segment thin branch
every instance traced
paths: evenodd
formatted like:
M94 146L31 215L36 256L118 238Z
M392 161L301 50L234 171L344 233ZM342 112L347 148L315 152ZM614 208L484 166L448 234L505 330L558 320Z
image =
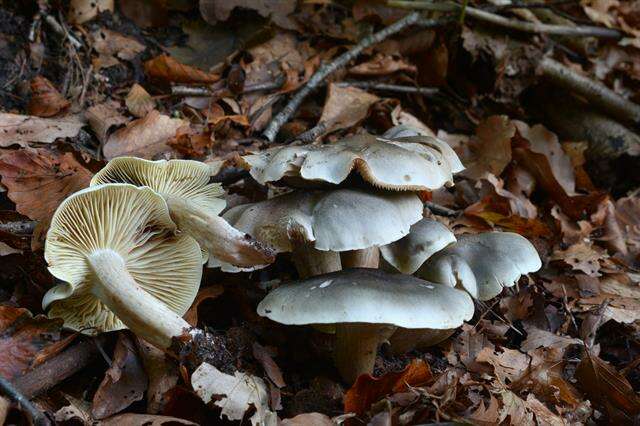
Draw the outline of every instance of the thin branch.
M206 87L198 87L179 85L171 87L171 94L177 96L206 97L215 95L219 92L226 90L226 89L215 91ZM282 87L286 80L285 75L281 74L273 81L269 81L245 86L241 94L255 93L253 92L276 90Z
M544 57L537 66L540 72L555 84L564 88L568 89L585 98L592 104L600 108L608 114L619 120L640 124L640 106L624 98L610 89L606 85L579 74L567 67L549 57Z
M0 390L5 396L18 405L20 409L26 413L30 419L32 424L38 426L47 426L51 424L48 418L32 404L30 400L24 395L10 382L0 375Z
M398 85L381 83L369 81L346 81L335 83L337 87L357 87L363 89L386 91L405 93L412 93L430 96L437 94L440 91L436 88L424 87L419 87L404 85Z
M58 22L53 16L48 14L44 14L44 19L46 23L50 26L52 30L64 38L67 38L70 43L77 49L82 48L82 43L77 39Z
M594 26L568 26L538 23L534 23L511 19L483 10L476 8L467 6L465 9L466 16L479 20L514 30L531 33L580 37L594 37L620 39L622 36L622 32L612 29ZM390 0L387 4L390 6L399 8L438 11L447 12L456 12L461 10L460 6L454 3L446 2L441 2L437 3L416 1Z
M432 202L427 200L424 204L432 213L442 216L455 217L459 216L460 212Z
M414 12L397 21L393 24L376 33L364 38L356 45L346 52L339 56L331 62L323 64L314 74L303 88L298 91L290 100L283 110L274 117L269 124L263 134L266 139L271 142L274 140L280 129L290 118L295 112L306 97L330 75L344 66L359 55L362 51L372 45L380 42L392 35L415 23L420 20L420 13Z
M0 223L0 232L6 232L11 234L22 235L28 235L32 234L35 228L36 222L34 221L18 221L12 222Z
M325 121L317 123L317 125L310 129L302 133L295 138L295 140L299 140L303 142L308 143L312 142L320 136L325 133L327 129Z

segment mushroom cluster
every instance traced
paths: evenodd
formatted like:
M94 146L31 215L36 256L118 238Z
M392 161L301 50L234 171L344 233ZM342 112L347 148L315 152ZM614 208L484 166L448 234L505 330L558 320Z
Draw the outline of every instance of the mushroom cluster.
M396 126L380 137L365 134L342 139L333 144L277 147L243 157L241 163L260 184L277 183L291 186L293 191L262 202L234 207L223 215L234 227L250 234L279 253L290 251L301 280L278 287L259 304L257 313L281 324L312 325L321 330L335 332L334 361L343 379L352 383L360 374L372 372L378 347L383 342L389 342L392 353L402 353L415 348L436 344L447 338L465 321L471 319L474 311L473 298L484 300L494 297L506 286L514 285L521 275L540 268L540 260L533 246L521 236L509 233L488 233L457 238L448 228L434 220L423 218L423 206L416 192L453 185L453 175L464 169L455 152L444 142L406 126ZM384 261L383 268L394 268L405 275L378 270L380 252Z

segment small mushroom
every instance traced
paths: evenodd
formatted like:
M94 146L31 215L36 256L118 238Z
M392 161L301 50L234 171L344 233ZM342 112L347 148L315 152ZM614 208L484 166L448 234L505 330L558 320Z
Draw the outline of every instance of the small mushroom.
M149 188L123 184L106 184L79 191L63 201L54 214L46 238L45 257L52 275L65 282L50 289L44 296L43 309L49 308L49 316L63 319L67 327L89 334L129 328L136 334L159 348L170 347L172 337L180 335L191 326L181 318L195 298L202 276L202 256L197 241L185 234L176 234L176 226L171 219L165 202L162 197Z
M451 286L461 286L467 290L480 300L488 300L498 295L504 287L509 287L514 285L522 275L537 271L541 266L541 260L533 245L525 238L518 234L506 232L489 232L472 235L463 235L458 237L458 241L428 259L418 270L416 275L422 278Z
M429 136L420 136L404 137L392 140L367 134L363 134L343 139L328 145L310 145L275 147L256 154L241 157L241 165L249 170L252 177L261 184L278 181L284 178L301 178L307 181L338 184L344 181L354 169L371 185L384 189L410 191L430 190L439 188L446 184L453 184L453 174L464 169L458 157L449 145L443 141Z
M424 218L412 225L409 234L401 239L379 248L384 259L399 271L406 274L413 274L429 258L433 255L456 241L454 234L445 226L434 219Z
M427 282L409 275L391 274L379 270L359 268L321 275L281 286L267 295L257 307L258 314L280 323L290 325L336 325L336 342L334 350L334 360L341 375L346 382L353 383L359 375L372 372L379 345L388 339L398 327L410 329L452 330L471 318L474 310L473 301L466 292L440 285Z
M224 192L220 184L209 182L211 168L202 162L186 160L152 161L131 157L119 157L112 160L92 178L91 185L110 183L127 183L139 186L147 186L164 197L168 205L171 216L180 230L192 236L200 245L206 257L209 253L221 260L236 266L244 267L267 264L273 261L273 253L243 233L234 228L218 215L225 208L225 201L220 198Z
M357 189L340 189L324 191L296 191L261 202L236 206L222 216L235 228L252 235L260 242L271 247L278 253L293 252L293 259L301 276L305 277L340 270L342 266L339 252L365 250L395 241L408 233L411 225L422 218L422 203L415 194L408 192L386 192Z

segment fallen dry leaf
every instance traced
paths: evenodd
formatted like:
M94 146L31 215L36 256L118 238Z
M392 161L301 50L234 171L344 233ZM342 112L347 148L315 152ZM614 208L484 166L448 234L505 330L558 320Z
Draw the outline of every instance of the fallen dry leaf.
M171 150L167 142L176 135L177 130L182 126L187 125L186 121L176 118L171 118L158 112L157 110L153 110L143 118L132 121L123 128L116 131L109 137L103 148L103 154L109 160L116 157L123 156L133 156L150 159L163 152Z
M0 113L0 147L8 147L15 144L25 145L30 142L45 143L52 143L58 139L75 137L84 125L76 116L54 119L31 116L6 113Z
M506 348L502 348L502 353L497 353L491 348L484 348L477 356L476 361L487 363L493 366L495 375L504 385L510 382L514 382L523 377L528 371L531 359L528 355L524 354L519 351Z
M114 352L112 363L100 385L93 397L91 413L95 419L105 419L123 410L134 402L142 399L147 388L147 377L141 362L138 358L135 344L128 334L120 331Z
M219 21L227 21L232 11L236 8L250 9L255 11L265 18L269 18L277 25L286 29L298 29L296 23L288 16L295 11L297 2L294 0L228 0L223 2L212 0L201 0L199 4L201 15L209 24L214 25Z
M191 84L198 83L214 83L221 78L216 74L208 73L197 68L182 64L170 56L163 54L144 63L145 71L150 78L166 82Z
M469 142L468 148L471 152L467 155L462 155L463 164L467 168L460 174L471 179L477 180L483 177L488 172L493 174L499 176L511 160L511 140L515 134L516 129L513 123L505 116L491 116L481 123L476 130L476 137Z
M480 403L474 412L470 414L467 418L479 424L497 424L500 414L499 410L500 408L498 401L493 395L490 395L490 399L489 406L485 406L484 401L481 400Z
M214 285L209 287L201 288L198 292L191 306L188 310L183 317L188 323L195 327L198 325L198 308L201 303L206 300L210 299L214 299L220 296L224 291L224 287L220 285Z
M145 50L146 46L134 39L123 35L115 31L104 28L100 28L90 34L93 42L92 46L100 55L109 57L114 56L121 59L130 61L134 59L137 55Z
M41 315L33 317L27 309L0 305L0 376L8 380L12 380L33 365L38 354L61 340L61 333L62 321L58 319L49 319Z
M336 424L329 417L323 414L319 413L304 413L296 416L292 418L282 420L282 426L333 426Z
M114 12L114 0L71 0L69 3L68 19L70 23L81 24L95 18L100 13L106 11Z
M177 384L179 378L177 365L162 351L150 345L143 340L138 338L137 340L139 352L148 380L148 385L146 397L147 401L147 412L151 414L156 414L161 412L165 404L165 394Z
M400 71L406 71L412 73L416 73L416 66L400 58L396 58L390 55L378 53L372 59L354 66L349 69L349 73L351 74L363 76L379 76L391 74Z
M108 139L110 132L128 122L130 120L121 114L118 109L118 103L113 101L108 101L103 103L97 104L90 107L86 110L85 115L93 131L100 142L104 144Z
M22 214L34 220L48 221L59 204L68 196L88 186L92 175L88 170L77 161L71 153L61 153L43 148L39 149L12 151L0 156L0 175L3 183L8 189L8 196L16 205L16 210Z
M390 393L394 393L406 391L409 386L415 386L428 383L434 379L428 364L423 361L415 358L405 369L399 372L390 372L378 378L365 374L358 377L352 387L345 393L344 402L344 413L350 413L363 414L369 409L371 405Z
M334 84L330 84L327 97L322 114L319 120L320 123L325 123L327 133L337 130L348 128L355 125L366 117L370 107L380 98L361 89L353 87L340 87Z
M503 390L500 394L502 398L503 405L498 422L500 424L508 418L509 420L508 424L515 426L535 426L534 415L527 406L526 401L523 400L514 393L508 390Z
M140 414L126 413L102 420L94 423L95 426L173 426L178 425L193 426L197 426L197 423L174 417L144 414Z
M274 348L266 348L256 342L254 342L252 347L253 355L260 363L271 381L279 388L285 387L286 386L280 369L273 359L274 355Z
M36 76L31 82L31 98L27 107L27 110L29 114L40 117L51 117L56 115L65 109L69 107L70 103L62 96L49 80L41 76Z
M205 403L211 401L213 395L224 395L223 399L215 400L214 405L222 408L220 415L226 417L230 420L241 420L252 404L257 412L249 419L253 426L276 426L278 417L269 408L269 399L266 385L263 380L257 377L236 371L233 376L223 373L210 364L202 363L194 372L191 377L191 382L195 391Z
M605 259L608 257L603 249L589 243L581 242L571 246L565 250L556 250L549 259L552 260L560 260L569 265L570 265L573 270L581 271L592 277L597 277L601 276L600 272L600 261Z
M141 118L145 116L155 108L155 102L146 90L138 84L134 84L131 88L125 100L125 103L130 113L139 118Z
M527 332L527 337L520 347L523 351L527 352L532 351L540 347L551 348L556 348L563 349L569 345L578 344L582 344L582 340L561 335L557 335L545 330L532 326L526 326L525 329Z

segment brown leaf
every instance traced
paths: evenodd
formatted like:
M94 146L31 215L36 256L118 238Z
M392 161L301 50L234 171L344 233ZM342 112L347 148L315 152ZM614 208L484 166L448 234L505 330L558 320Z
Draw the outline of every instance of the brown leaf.
M76 161L71 153L61 153L42 148L40 149L12 151L0 157L0 173L2 184L8 188L8 196L16 205L16 210L34 220L48 221L59 204L69 195L88 186L93 174Z
M17 308L0 305L0 376L8 380L12 380L33 365L38 354L61 339L61 333L62 321L58 319L52 320L40 315L33 318L29 311L23 308Z
M148 159L152 159L154 156L171 149L167 143L171 138L175 137L177 130L182 126L188 124L183 120L160 114L157 110L152 110L146 117L132 121L125 127L111 134L103 148L103 153L108 160L121 156L135 156Z
M183 317L188 323L195 327L197 326L198 322L198 308L201 303L205 300L218 298L224 292L224 288L220 285L215 285L199 289L197 296L189 309Z
M571 266L573 270L581 271L592 277L597 277L601 276L600 271L600 261L605 259L608 257L602 249L589 243L581 242L571 246L565 250L556 250L549 259L552 260L560 260Z
M144 414L126 413L99 421L94 425L99 426L174 426L176 425L197 426L197 423L174 417Z
M313 412L315 413L310 413L300 414L292 418L282 420L282 426L332 426L336 424L327 416L323 414Z
M477 355L476 362L484 362L493 366L495 375L502 383L507 384L516 381L521 378L526 374L529 368L530 360L529 356L518 351L506 348L502 348L502 353L497 353L491 348L486 347Z
M362 76L380 76L392 74L399 71L405 71L411 73L416 73L416 66L400 58L396 58L392 56L378 53L374 57L367 61L354 66L349 69L349 73L352 74Z
M556 348L563 349L569 345L578 344L582 344L581 339L573 338L567 336L557 335L545 330L543 330L534 326L526 326L525 329L527 332L527 338L522 343L520 347L522 351L529 352L541 347L550 348Z
M114 128L119 127L128 122L130 120L118 111L118 103L114 101L108 101L103 103L97 104L90 107L86 110L85 115L93 131L100 142L104 144L108 139L110 132L114 130Z
M155 102L146 90L138 84L134 84L131 88L125 100L125 103L129 111L135 116L141 118L145 116L155 108Z
M293 30L298 28L295 22L288 16L295 11L297 2L294 0L228 0L223 2L214 0L202 0L199 2L201 15L209 24L214 25L219 21L225 21L229 19L232 11L236 8L250 9L255 11L262 16L266 18L270 18L275 24L283 28Z
M337 130L348 128L355 125L366 117L370 107L379 99L378 97L358 88L352 87L340 87L332 83L329 87L327 98L319 123L325 123L327 133Z
M481 123L476 130L476 137L472 139L469 146L470 152L470 158L462 158L466 168L461 174L466 177L477 180L481 178L488 172L493 174L499 176L511 160L511 140L515 134L516 129L513 123L505 116L491 116Z
M163 54L144 63L145 71L150 78L166 82L191 84L198 83L213 83L219 80L220 76L216 74L208 73L194 67L182 64L168 55Z
M145 50L146 46L134 39L123 35L117 32L105 28L101 28L91 33L93 43L92 48L101 55L108 56L114 56L124 60L132 61L137 55Z
M489 407L486 407L482 399L475 411L468 416L468 419L472 420L481 424L497 424L500 413L499 412L499 407L498 400L491 394L490 399Z
M62 96L49 80L41 76L36 76L31 82L31 98L27 108L29 114L40 117L52 117L69 107L70 103Z
M152 346L141 339L137 338L138 348L143 365L149 381L146 398L147 400L147 412L151 414L156 414L162 411L165 404L165 394L177 384L179 376L176 363L167 357L164 352Z
M107 11L114 12L114 0L71 0L69 3L68 19L71 24L81 24L95 18L100 12Z
M353 412L359 415L364 414L369 408L374 403L386 395L393 392L402 392L407 390L409 386L414 386L427 383L433 380L433 376L429 367L423 360L415 359L403 370L399 372L390 372L379 378L375 378L370 375L363 375L359 376L355 383L346 393L344 399L344 412L347 413Z
M610 416L609 420L612 424L617 421L623 421L619 424L631 424L633 417L640 414L640 400L630 383L613 368L598 357L592 354L585 348L585 355L576 370L575 376L581 389L585 392L591 401L605 408Z
M253 348L253 355L260 363L271 381L279 388L285 387L286 386L280 369L273 359L274 353L275 352L274 348L266 348L254 341L252 348Z
M25 145L30 142L47 143L51 143L60 138L68 138L75 137L84 125L77 117L68 117L57 119L50 119L31 116L6 113L0 113L0 147L6 147L16 144Z
M503 390L501 393L503 403L503 407L500 413L499 425L509 417L509 425L516 426L535 426L534 415L528 408L526 402L519 397L514 393L508 390Z
M118 339L114 352L112 363L98 389L94 395L91 412L93 417L97 419L104 419L126 408L132 403L142 399L147 386L148 379L137 355L134 342L124 331L118 334Z

